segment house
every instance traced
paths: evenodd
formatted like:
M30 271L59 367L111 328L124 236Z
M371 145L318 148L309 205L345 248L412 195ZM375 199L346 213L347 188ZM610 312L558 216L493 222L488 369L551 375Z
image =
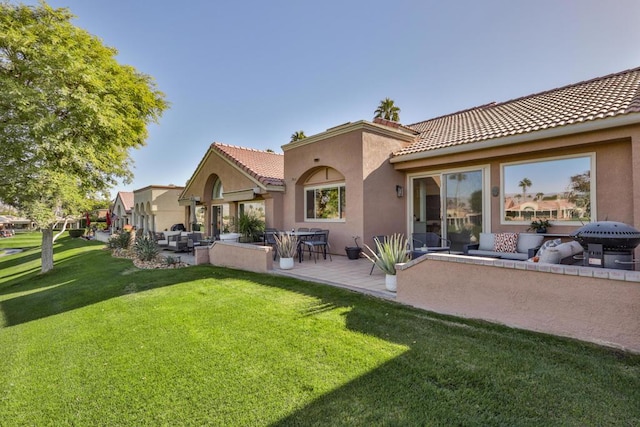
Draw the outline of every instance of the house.
M146 187L134 190L133 194L132 223L137 229L153 232L157 232L170 229L172 225L186 222L184 209L178 203L178 197L185 188L173 185L166 186L158 185L151 185Z
M117 230L122 229L126 226L133 224L132 213L134 202L134 192L119 191L117 194L111 208L112 222L112 227Z
M228 226L242 211L256 206L264 211L267 225L282 229L313 227L329 229L332 251L341 254L343 246L352 245L354 235L370 245L373 235L433 231L452 241L452 251L460 251L465 243L476 241L482 231L525 231L533 217L551 219L553 233L568 234L586 222L607 219L640 227L640 192L640 67L504 102L487 104L406 126L385 120L361 121L340 125L319 134L283 145L284 155L215 143L210 147L179 198L188 213L193 200L206 211L207 223L214 234Z
M285 192L285 185L283 177L284 163L284 156L280 154L218 143L212 143L179 197L179 204L185 207L187 219L192 217L194 208L202 220L204 235L217 236L224 232L235 231L235 220L242 214L252 212L265 219L267 227L281 228L285 226L282 200Z

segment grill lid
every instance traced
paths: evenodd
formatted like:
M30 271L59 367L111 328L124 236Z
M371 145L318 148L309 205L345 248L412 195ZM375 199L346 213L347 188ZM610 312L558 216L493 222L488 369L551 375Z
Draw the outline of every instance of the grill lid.
M571 236L574 240L578 241L585 249L590 244L602 244L604 250L631 250L640 244L640 231L624 223L611 221L600 221L587 224L574 232Z

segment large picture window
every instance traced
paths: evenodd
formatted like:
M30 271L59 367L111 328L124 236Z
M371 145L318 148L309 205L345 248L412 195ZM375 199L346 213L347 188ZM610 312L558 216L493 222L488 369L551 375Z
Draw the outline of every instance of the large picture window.
M552 222L570 225L578 225L590 221L594 214L595 199L594 154L578 156L546 159L527 162L504 164L502 170L503 223L528 223L536 219L547 219Z
M305 220L330 221L341 221L345 220L345 209L346 205L345 188L344 184L334 184L325 186L305 187Z

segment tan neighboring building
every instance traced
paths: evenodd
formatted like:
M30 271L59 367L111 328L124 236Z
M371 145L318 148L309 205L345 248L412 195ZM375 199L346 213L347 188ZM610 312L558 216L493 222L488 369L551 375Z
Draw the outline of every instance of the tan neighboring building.
M138 229L154 232L160 232L165 230L169 230L172 225L180 223L185 224L185 215L184 210L178 203L178 199L184 188L172 185L167 186L155 185L151 185L140 189L134 190L133 195L132 223Z
M111 209L112 221L112 226L114 230L122 230L126 226L133 224L132 217L132 211L134 203L134 192L129 192L119 191L117 194Z
M525 232L533 218L549 219L553 226L549 233L566 235L587 222L609 219L640 227L640 185L640 67L607 76L500 103L492 103L406 126L385 120L363 121L341 125L301 140L284 145L282 155L216 143L211 146L180 197L180 204L186 207L184 217L189 218L192 202L204 209L205 222L214 235L229 226L244 207L256 202L263 206L267 226L283 229L315 227L331 230L329 238L333 253L342 254L344 246L353 245L353 236L370 245L374 235L433 231L452 241L452 251L460 251L466 243L477 241L480 232Z

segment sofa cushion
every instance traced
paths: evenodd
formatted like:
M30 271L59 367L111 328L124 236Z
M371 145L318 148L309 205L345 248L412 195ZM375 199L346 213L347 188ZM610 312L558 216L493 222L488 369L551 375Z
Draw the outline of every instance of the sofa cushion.
M549 248L555 247L561 244L561 239L557 238L559 239L545 241L537 252L536 256L541 257L545 251Z
M509 252L511 253L516 252L517 247L518 235L517 233L496 233L494 239L495 239L494 250L497 252Z
M524 253L528 253L528 250L539 247L542 243L544 239L544 235L529 233L521 233L518 235L517 248L517 252Z
M480 233L479 244L479 250L493 251L495 246L495 241L494 234L492 233Z

